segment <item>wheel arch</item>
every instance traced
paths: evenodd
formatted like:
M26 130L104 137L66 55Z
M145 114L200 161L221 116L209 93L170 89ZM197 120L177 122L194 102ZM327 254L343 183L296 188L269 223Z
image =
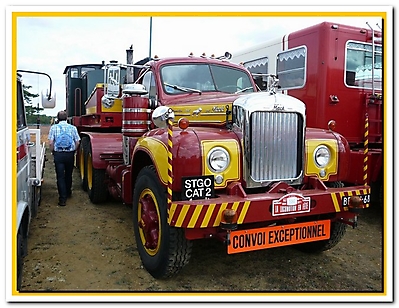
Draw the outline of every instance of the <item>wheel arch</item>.
M152 164L156 170L157 175L162 185L166 186L168 182L168 170L167 166L168 162L168 153L166 145L159 140L154 138L147 137L147 138L139 140L138 141L132 155L131 165L132 183L133 186L141 169Z
M20 231L24 238L28 237L31 219L31 212L29 207L27 203L25 202L19 202L18 204L17 225L17 233Z
M112 154L116 156L122 156L123 151L122 146L122 133L108 133L86 132L81 132L81 140L84 136L89 138L89 144L91 151L92 164L94 168L99 169L106 169L108 162L100 157L103 153Z

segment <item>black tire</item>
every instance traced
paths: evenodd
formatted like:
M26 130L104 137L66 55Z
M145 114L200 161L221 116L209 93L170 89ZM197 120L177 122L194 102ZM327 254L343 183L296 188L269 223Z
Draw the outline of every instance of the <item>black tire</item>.
M108 189L107 185L105 181L105 169L94 169L92 162L92 154L91 147L89 144L89 149L86 162L87 178L87 191L90 199L92 203L97 204L103 203L103 202L107 201L108 197Z
M25 235L24 237L23 231L21 228L18 230L17 239L17 247L16 245L17 253L17 290L19 291L21 287L22 283L23 270L24 262L24 258L27 253L27 239Z
M184 266L188 264L191 254L192 246L192 242L185 238L183 229L179 228L170 227L167 221L167 205L166 190L160 183L153 165L143 168L139 173L134 190L133 199L133 225L137 246L142 263L146 270L155 278L159 279L171 277L178 273Z
M384 193L383 182L380 180L377 181L371 184L371 200L372 204L378 206L379 208L383 208L384 206Z
M344 183L340 181L336 181L334 182L329 182L325 183L327 187L336 188L340 188L344 187Z
M295 248L303 252L310 253L319 253L330 249L337 245L341 240L346 233L347 225L339 222L331 222L330 238L328 240L316 241L302 244L294 245Z
M32 218L34 218L36 217L38 213L38 209L40 201L40 192L41 194L40 186L36 187L37 186L33 186L32 189L32 197L31 195L32 200L31 213Z
M82 137L81 142L79 149L79 159L78 166L80 174L80 181L81 187L84 191L88 191L87 180L87 158L90 140L89 137Z

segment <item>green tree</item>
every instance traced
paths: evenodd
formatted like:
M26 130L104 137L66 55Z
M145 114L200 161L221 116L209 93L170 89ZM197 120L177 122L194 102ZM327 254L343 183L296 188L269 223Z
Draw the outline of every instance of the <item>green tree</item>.
M23 94L25 103L25 107L27 122L29 124L50 124L51 122L52 117L50 116L43 115L39 114L45 109L39 107L38 103L37 106L33 106L33 104L32 100L35 98L39 97L39 94L34 94L29 91L32 87L33 86L29 86L23 85Z
M23 93L25 104L27 118L35 114L39 114L41 110L45 110L43 108L39 108L39 106L33 106L32 101L35 98L39 97L39 94L34 94L29 91L32 87L33 86L29 86L23 85Z

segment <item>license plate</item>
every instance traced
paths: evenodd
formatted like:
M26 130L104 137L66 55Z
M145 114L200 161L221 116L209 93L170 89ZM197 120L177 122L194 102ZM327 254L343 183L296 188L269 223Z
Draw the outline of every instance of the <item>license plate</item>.
M322 240L329 239L330 237L330 220L324 220L322 221L317 221L287 225L269 227L246 230L242 230L232 231L230 234L230 243L227 247L228 254L232 254L271 248Z
M182 177L182 200L186 200L209 199L214 197L214 175L210 176L186 177Z
M301 195L295 193L291 193L284 196L278 200L274 200L272 206L272 215L275 216L301 213L310 212L310 205L311 201L310 197L304 197Z
M363 204L369 204L370 202L370 194L365 194L363 195L358 195L363 202ZM349 204L349 200L351 196L343 196L342 199L342 205L344 206L348 206Z

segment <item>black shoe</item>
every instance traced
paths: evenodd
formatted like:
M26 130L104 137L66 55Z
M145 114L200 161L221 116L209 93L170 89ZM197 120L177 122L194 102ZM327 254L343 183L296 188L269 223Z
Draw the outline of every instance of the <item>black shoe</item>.
M59 201L58 204L60 206L66 206L66 202L64 201Z

